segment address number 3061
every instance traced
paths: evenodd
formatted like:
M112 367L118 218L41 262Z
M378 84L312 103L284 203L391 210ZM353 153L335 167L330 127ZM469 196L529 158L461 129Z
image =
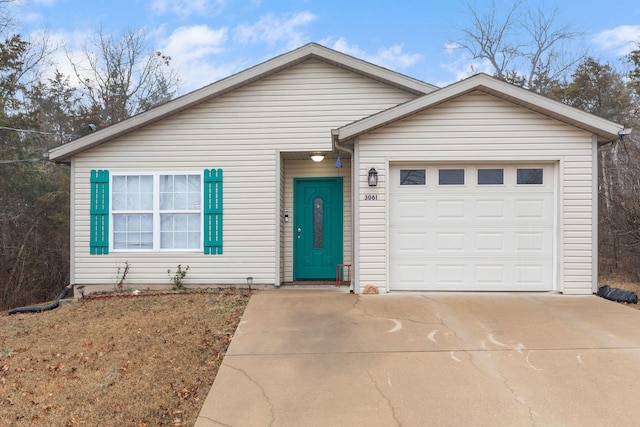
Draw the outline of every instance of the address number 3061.
M379 197L375 194L365 194L364 196L364 200L367 201L376 201L378 198Z

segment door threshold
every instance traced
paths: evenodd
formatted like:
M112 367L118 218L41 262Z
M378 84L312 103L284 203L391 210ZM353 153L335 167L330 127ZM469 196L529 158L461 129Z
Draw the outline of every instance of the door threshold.
M285 282L278 288L283 289L296 289L319 290L334 290L337 292L353 293L350 283L346 282L342 282L341 286L337 288L335 280L305 280L303 281Z
M335 287L336 283L335 279L328 279L326 280L301 280L290 282L285 282L283 286L302 287L307 287L305 286L314 287L331 286Z

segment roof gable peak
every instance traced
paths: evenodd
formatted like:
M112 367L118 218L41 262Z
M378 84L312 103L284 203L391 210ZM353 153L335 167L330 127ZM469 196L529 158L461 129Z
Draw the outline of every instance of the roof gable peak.
M57 161L67 161L74 155L160 120L203 103L306 61L310 59L316 59L398 88L418 96L433 92L437 87L326 47L312 42L286 53L280 55L177 98L145 112L91 134L50 150L49 155L50 159Z

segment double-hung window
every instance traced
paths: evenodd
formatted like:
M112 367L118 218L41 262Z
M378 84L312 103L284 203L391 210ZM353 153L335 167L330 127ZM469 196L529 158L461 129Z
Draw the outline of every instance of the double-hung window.
M111 193L113 250L198 250L202 249L202 174L177 174L141 174L113 175Z

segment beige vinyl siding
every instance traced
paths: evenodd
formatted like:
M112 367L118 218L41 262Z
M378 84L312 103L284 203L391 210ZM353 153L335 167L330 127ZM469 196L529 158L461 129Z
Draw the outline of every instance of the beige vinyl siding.
M220 97L77 155L74 159L76 208L73 213L75 222L74 271L75 283L111 285L116 281L117 267L127 261L132 265L126 280L129 285L169 284L167 269L175 269L178 264L191 266L185 284L245 284L247 276L253 276L255 284L276 284L282 279L275 276L280 258L277 249L281 237L277 217L282 214L279 204L283 186L277 179L284 172L277 169L280 152L331 151L331 130L415 97L398 89L316 60L310 60ZM91 169L107 169L112 173L165 172L201 172L206 168L221 168L224 172L224 253L220 255L205 255L199 252L113 252L106 256L89 255L89 178ZM350 247L345 239L345 251Z
M344 201L343 208L343 263L351 263L352 245L352 211L351 188L351 167L349 159L342 159L343 167L339 169L335 167L335 159L327 159L317 164L310 160L284 160L285 179L284 207L289 209L289 221L284 228L284 244L285 282L292 282L293 270L293 228L294 220L293 197L293 178L318 177L332 177L336 176L343 177L343 197Z
M359 233L360 255L359 275L361 287L370 284L386 288L388 273L386 206L387 188L387 172L390 162L415 161L446 163L494 162L523 163L539 162L555 164L557 180L557 241L555 245L557 256L556 290L568 293L590 293L592 284L592 256L593 244L592 229L593 177L591 168L593 151L591 134L481 92L472 92L441 105L416 114L360 137L357 143L360 154L360 192L379 196L376 202L364 201L363 193L357 196L360 214ZM374 188L366 187L366 173L372 166L378 170L378 186Z

